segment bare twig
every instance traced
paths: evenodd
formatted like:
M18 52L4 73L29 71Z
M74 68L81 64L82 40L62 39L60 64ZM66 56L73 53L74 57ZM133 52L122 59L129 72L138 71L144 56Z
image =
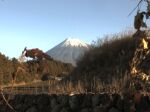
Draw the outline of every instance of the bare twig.
M2 88L0 88L0 94L1 94L3 99L8 107L15 112L17 112L15 110L9 103L6 99L3 93Z
M137 9L143 0L140 0L135 8L129 13L128 17Z

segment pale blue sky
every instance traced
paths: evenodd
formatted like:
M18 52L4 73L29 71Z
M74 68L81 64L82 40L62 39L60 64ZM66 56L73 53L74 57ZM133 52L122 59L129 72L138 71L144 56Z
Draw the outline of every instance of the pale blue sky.
M0 0L0 52L11 58L14 57L18 57L26 45L28 49L29 48L34 48L38 47L44 51L48 50L65 39L69 37L73 37L78 38L90 44L93 40L95 41L98 37L102 37L107 34L111 34L120 32L124 30L128 27L132 27L133 25L134 14L127 18L127 16L130 12L136 5L138 0Z

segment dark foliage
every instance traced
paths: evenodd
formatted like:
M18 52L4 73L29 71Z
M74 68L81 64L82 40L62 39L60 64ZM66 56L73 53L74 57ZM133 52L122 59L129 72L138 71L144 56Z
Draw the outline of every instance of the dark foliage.
M72 75L71 74L71 79L77 81L75 80L89 81L93 80L93 78L99 79L103 82L107 82L107 83L112 81L112 79L119 78L123 77L124 74L130 70L130 63L133 57L135 49L135 44L134 40L131 35L116 35L110 38L105 38L105 40L98 40L98 44L96 45L87 52L82 59L78 61L77 66L74 71Z

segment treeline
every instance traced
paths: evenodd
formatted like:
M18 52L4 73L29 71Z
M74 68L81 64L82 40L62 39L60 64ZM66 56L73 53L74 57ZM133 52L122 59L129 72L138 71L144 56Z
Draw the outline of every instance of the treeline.
M49 74L54 76L67 75L73 70L73 66L70 64L65 64L58 61L52 60L42 60L40 61L36 60L32 60L22 63L21 63L15 58L10 59L1 53L0 54L0 84L6 85L7 84L11 83L13 76L16 76L16 83L25 82L30 82L34 80L39 80L45 74ZM18 72L16 75L16 71L18 70Z

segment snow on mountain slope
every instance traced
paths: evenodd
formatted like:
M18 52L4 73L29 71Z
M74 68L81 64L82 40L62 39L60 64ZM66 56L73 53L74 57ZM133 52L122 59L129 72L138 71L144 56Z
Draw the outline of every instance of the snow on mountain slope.
M64 41L53 48L47 51L46 53L56 60L62 61L62 62L66 63L70 63L75 66L76 66L76 63L78 59L82 56L83 56L84 52L88 50L90 46L87 44L78 39L69 38L65 40Z

